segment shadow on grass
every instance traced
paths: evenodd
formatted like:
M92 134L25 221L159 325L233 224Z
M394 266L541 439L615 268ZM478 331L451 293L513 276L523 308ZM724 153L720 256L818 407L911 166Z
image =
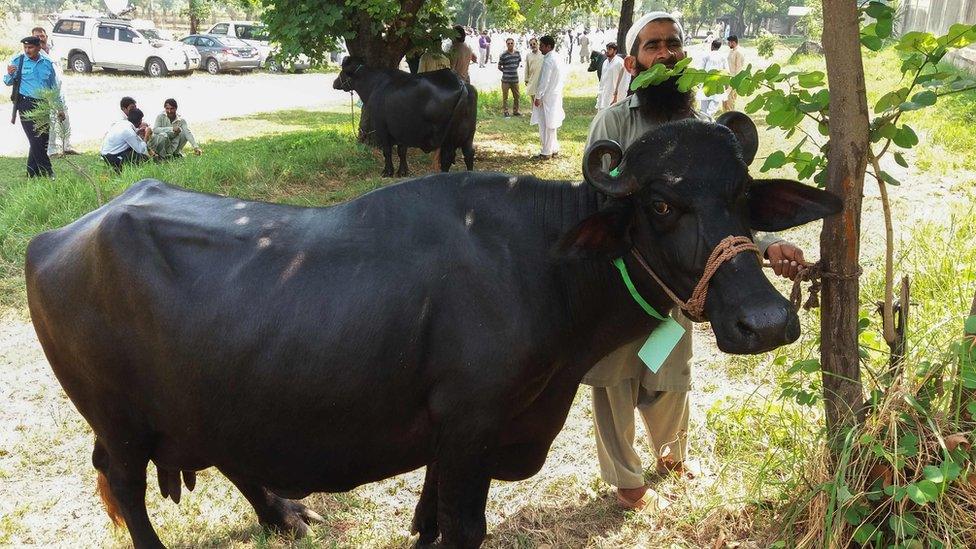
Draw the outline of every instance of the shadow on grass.
M562 502L558 505L531 504L523 507L490 531L485 546L494 548L521 547L538 547L546 544L555 547L584 547L594 538L605 538L615 533L623 526L627 514L619 509L609 497L601 497L596 499L589 498L581 503L571 502Z

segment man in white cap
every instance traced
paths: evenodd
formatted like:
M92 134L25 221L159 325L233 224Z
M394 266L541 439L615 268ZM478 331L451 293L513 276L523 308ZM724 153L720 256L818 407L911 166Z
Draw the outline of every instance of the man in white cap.
M652 373L637 356L645 337L627 344L606 356L589 371L582 382L593 387L593 412L602 479L617 488L616 497L620 506L631 509L660 508L667 503L645 484L643 466L633 446L635 431L634 409L639 411L646 426L651 448L657 458L656 472L695 475L695 468L686 462L690 380L690 360L692 356L691 323L676 307L673 317L687 330L656 374ZM677 78L672 78L658 85L641 88L629 97L597 113L591 125L587 145L602 139L615 140L625 150L645 133L661 123L687 118L709 119L693 109L694 92L682 92L677 87ZM621 54L628 53L623 65L631 75L636 76L654 64L662 63L669 67L685 57L683 31L679 22L666 12L652 12L641 17L628 31L625 43L619 45ZM776 274L793 278L803 257L802 251L773 234L755 235L760 251L773 262Z

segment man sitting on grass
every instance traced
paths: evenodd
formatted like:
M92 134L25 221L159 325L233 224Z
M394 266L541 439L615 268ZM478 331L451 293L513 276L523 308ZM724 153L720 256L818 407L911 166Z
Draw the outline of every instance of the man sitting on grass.
M131 108L128 112L125 119L115 122L105 136L100 152L104 160L113 167L116 172L120 174L123 164L138 164L148 160L150 153L147 143L152 139L152 129L147 127L143 136L137 135L137 128L141 128L144 116L142 111L137 108Z
M153 138L149 141L151 149L162 159L183 157L181 150L188 142L193 149L193 153L198 156L202 153L184 119L180 118L177 113L178 106L175 99L169 98L164 101L164 112L158 115L153 126Z

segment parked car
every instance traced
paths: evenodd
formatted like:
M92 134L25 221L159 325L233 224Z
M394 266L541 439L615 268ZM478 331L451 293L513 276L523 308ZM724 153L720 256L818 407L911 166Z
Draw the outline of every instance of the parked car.
M261 65L271 71L283 71L283 66L273 58L275 50L271 44L266 28L262 23L253 21L222 21L213 25L207 33L211 34L238 38L257 48L261 55ZM288 69L299 73L311 67L310 59L304 55L300 55L297 59L289 64Z
M223 71L234 70L248 72L260 68L260 56L257 49L237 38L205 34L198 34L188 36L182 39L183 43L196 48L201 58L200 67L212 75Z
M164 39L150 22L87 16L64 16L55 23L51 34L56 57L67 60L67 67L74 72L83 73L91 72L94 67L110 70L141 71L152 77L161 77L171 72L188 74L200 66L200 57L197 50L175 41Z

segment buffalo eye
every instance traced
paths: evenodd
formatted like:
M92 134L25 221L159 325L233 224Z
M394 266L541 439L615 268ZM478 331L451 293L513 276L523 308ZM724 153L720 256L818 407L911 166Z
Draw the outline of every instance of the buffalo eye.
M661 201L655 201L651 203L656 214L663 216L667 215L671 212L671 208L669 204L665 202Z

